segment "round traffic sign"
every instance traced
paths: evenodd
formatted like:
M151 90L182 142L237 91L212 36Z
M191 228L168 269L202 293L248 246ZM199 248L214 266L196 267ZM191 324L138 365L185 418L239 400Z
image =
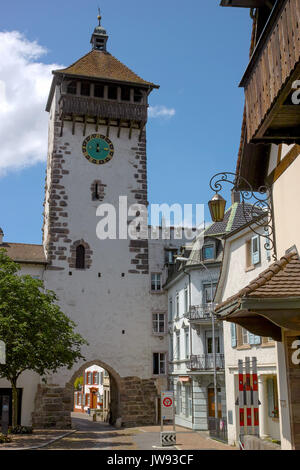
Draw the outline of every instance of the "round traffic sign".
M163 404L165 407L169 407L172 406L173 401L172 400L170 397L166 397L165 399L164 397Z

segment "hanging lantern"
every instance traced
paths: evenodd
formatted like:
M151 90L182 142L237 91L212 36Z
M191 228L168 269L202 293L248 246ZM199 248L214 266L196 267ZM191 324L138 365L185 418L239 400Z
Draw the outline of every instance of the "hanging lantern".
M224 218L225 211L226 201L220 194L216 193L213 197L208 203L209 208L211 216L213 222L222 222Z

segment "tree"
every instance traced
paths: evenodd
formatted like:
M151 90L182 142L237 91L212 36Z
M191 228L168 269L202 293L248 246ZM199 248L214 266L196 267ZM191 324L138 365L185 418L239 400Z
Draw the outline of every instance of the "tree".
M17 426L17 414L18 404L17 381L24 370L31 370L42 376L50 372L54 373L61 367L71 368L79 359L84 359L81 353L81 345L88 344L80 335L73 330L77 325L62 312L57 304L57 298L55 292L45 289L43 281L33 278L29 275L19 275L20 266L8 257L5 249L0 249L0 338L6 345L6 364L0 364L0 377L9 379L12 389L12 425Z
M83 376L79 377L77 377L74 382L74 386L75 390L81 390L81 389L83 385Z

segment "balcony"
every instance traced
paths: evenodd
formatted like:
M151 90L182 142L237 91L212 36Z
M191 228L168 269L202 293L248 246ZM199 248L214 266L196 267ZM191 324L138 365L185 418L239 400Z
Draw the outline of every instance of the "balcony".
M106 118L114 120L131 120L145 123L147 120L147 105L128 103L99 99L91 97L86 97L63 94L60 99L60 114L64 116L68 115L77 116L88 116L92 118Z
M201 355L191 355L190 360L187 365L188 369L196 371L211 370L215 369L214 368L214 361L213 354L205 354ZM222 354L217 353L216 356L216 370L224 370L224 355Z
M284 143L291 144L300 142L299 128L300 124L300 109L295 100L295 81L299 79L300 73L300 0L278 0L275 5L267 23L258 41L240 85L245 89L247 127L247 143L273 143L277 144Z
M191 322L196 323L202 324L211 323L211 317L210 308L212 308L208 305L200 305L196 306L191 306L190 310L185 315Z

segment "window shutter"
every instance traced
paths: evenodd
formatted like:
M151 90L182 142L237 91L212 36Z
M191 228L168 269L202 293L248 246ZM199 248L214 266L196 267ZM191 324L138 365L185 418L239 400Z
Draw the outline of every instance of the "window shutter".
M254 265L259 263L260 261L260 238L257 234L257 236L252 237L251 242L252 263Z
M255 344L255 335L249 332L248 331L249 344L251 345Z
M254 344L261 344L261 336L256 336L255 334L254 339Z
M236 325L233 323L231 323L231 345L234 349L237 345L237 340L236 329Z

